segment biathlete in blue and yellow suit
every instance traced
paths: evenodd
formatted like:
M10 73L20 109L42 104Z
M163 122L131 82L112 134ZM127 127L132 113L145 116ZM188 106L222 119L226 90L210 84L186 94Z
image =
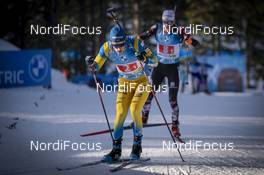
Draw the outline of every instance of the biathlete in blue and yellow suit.
M116 26L111 29L110 36L110 41L105 42L101 48L92 65L94 70L99 70L103 65L108 60L115 64L117 69L119 73L118 86L118 91L116 101L116 114L114 124L114 139L113 148L111 152L103 157L103 161L109 162L118 160L121 155L121 145L123 133L123 125L127 115L129 107L134 124L133 130L134 136L134 140L132 150L130 157L133 159L139 159L142 151L141 143L142 137L142 122L141 113L143 106L147 99L151 88L148 82L146 74L151 67L156 67L158 63L157 59L148 48L144 49L140 42L136 37L132 36L126 36L124 30L118 26Z

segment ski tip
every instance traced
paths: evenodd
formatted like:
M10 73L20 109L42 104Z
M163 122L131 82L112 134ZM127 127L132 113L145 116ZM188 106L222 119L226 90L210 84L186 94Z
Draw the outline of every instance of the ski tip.
M92 136L92 134L80 134L81 138L82 137Z

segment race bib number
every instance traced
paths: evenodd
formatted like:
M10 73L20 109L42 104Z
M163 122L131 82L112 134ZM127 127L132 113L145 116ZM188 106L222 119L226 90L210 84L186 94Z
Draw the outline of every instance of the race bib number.
M136 73L142 70L142 68L140 63L137 59L137 61L131 63L123 64L117 64L116 66L119 73L126 74Z
M157 52L158 56L171 59L175 59L179 57L179 44L175 45L169 45L157 44Z

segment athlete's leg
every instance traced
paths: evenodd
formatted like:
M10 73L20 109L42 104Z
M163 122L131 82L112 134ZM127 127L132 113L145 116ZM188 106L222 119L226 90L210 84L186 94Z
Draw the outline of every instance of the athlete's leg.
M123 134L123 125L126 118L129 107L133 96L133 95L134 94L127 89L123 89L129 86L127 86L129 84L123 79L119 79L119 88L116 99L116 114L114 122L114 140L122 138ZM125 86L123 86L124 84Z
M131 114L134 124L133 130L134 134L133 149L132 147L131 158L134 159L139 159L142 151L141 143L142 137L142 122L141 113L143 106L145 103L148 97L148 95L151 89L147 81L147 77L144 77L144 79L140 80L139 84L137 85L136 90L132 99L130 107Z
M134 135L139 136L141 135L142 125L141 112L144 105L148 97L148 95L150 91L150 87L147 82L147 78L145 77L143 80L145 81L142 81L137 85L136 90L132 99L130 107L131 114L134 124Z
M120 86L121 85L122 85L125 83L124 79L119 79L119 85L120 88L119 88L116 99L116 114L114 124L114 133L113 138L114 136L113 144L113 148L110 153L109 153L105 155L104 156L102 160L108 162L110 162L118 160L121 156L122 151L122 147L121 142L122 144L123 129L123 125L128 111L129 105L131 101L132 97L133 94L124 91L126 90L122 89L124 86Z
M179 87L179 78L177 64L172 64L174 65L168 65L167 74L169 89L169 101L172 111L172 129L174 136L180 136L179 127L178 129L179 119L179 109L177 100L177 96Z
M159 63L157 67L153 69L152 76L151 74L152 84L154 92L158 90L161 83L162 83L164 76L164 74L162 72L162 65L163 67L162 63ZM142 114L142 118L143 124L146 124L148 120L149 113L151 108L151 103L153 98L153 94L151 93L149 93L149 95L143 107Z

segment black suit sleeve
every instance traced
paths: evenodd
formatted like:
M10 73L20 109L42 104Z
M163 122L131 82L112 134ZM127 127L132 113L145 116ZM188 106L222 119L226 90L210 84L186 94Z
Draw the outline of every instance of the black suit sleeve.
M157 24L156 24L152 26L151 27L151 28L139 35L139 39L141 40L145 40L151 37L151 36L155 34L158 28Z

